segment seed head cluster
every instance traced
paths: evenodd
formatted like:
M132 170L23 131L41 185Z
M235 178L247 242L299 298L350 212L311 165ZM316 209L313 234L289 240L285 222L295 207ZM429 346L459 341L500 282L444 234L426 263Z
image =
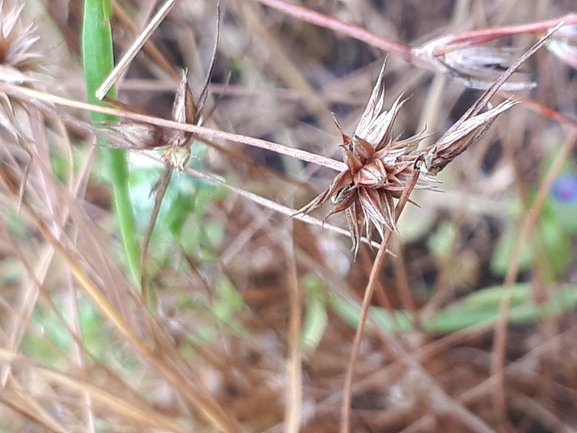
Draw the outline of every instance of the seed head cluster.
M40 69L40 61L41 57L40 53L32 51L32 48L40 38L36 33L37 29L34 24L22 25L21 18L23 6L10 9L6 7L0 1L0 80L6 82L13 84L20 84L32 81L29 73Z
M393 198L398 198L417 169L417 161L423 158L418 150L418 143L425 137L421 134L399 141L393 136L392 129L398 113L406 100L400 95L389 110L384 110L384 99L385 93L383 65L377 82L363 114L352 136L347 136L337 122L343 138L342 150L347 169L336 176L329 188L304 207L301 212L307 213L325 204L330 199L335 205L328 215L344 211L346 215L353 244L352 250L357 254L361 235L371 236L375 227L382 237L385 229L397 230L394 214L394 205ZM432 188L432 180L425 175L421 175L415 188Z
M363 114L352 136L346 135L336 120L343 138L343 157L347 168L336 176L328 188L300 210L301 213L308 213L330 201L335 205L327 216L344 211L346 216L352 240L352 249L356 255L362 235L370 239L376 228L383 239L385 230L397 231L394 198L398 198L407 187L414 175L418 175L415 189L435 189L436 183L431 177L480 138L499 114L511 107L515 103L506 101L494 108L480 114L472 110L468 112L435 143L425 149L419 149L419 144L425 136L421 133L407 139L401 140L394 136L392 130L394 122L406 99L401 95L388 110L384 109L385 90L383 65L376 84Z

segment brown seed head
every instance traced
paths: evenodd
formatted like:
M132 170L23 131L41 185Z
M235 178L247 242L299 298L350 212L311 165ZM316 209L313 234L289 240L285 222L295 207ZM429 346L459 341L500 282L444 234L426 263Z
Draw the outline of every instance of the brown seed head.
M31 51L33 45L40 39L36 34L37 27L33 24L23 26L20 21L23 6L17 7L9 10L0 1L0 80L6 82L14 84L20 84L32 81L30 72L41 70L40 62L41 54Z
M336 176L329 188L299 211L307 213L325 204L330 199L334 206L327 216L341 211L345 212L353 243L352 248L356 256L362 234L370 237L376 228L383 239L385 229L397 232L394 199L407 189L416 171L418 176L415 189L435 189L434 181L428 176L435 175L455 158L479 140L499 115L513 106L515 102L508 100L485 112L479 112L501 83L497 81L485 93L438 141L426 149L419 150L418 145L425 136L421 133L404 140L399 140L392 135L392 127L396 117L405 100L401 94L389 110L384 110L384 64L369 101L352 137L345 134L340 125L336 122L343 138L344 161L348 168ZM515 66L507 72L509 76L520 63ZM506 77L498 79L504 81Z
M416 169L416 163L422 155L417 151L418 143L425 137L421 134L399 142L392 134L393 123L405 100L401 95L389 110L383 110L385 89L383 78L384 64L366 108L352 137L347 136L336 122L343 137L343 145L344 161L348 168L336 176L329 188L300 210L307 213L323 205L330 199L335 205L329 214L345 211L353 243L353 251L357 254L360 238L363 233L370 237L375 227L383 237L385 229L397 230L394 214L394 205L393 198L398 196L405 188ZM421 174L416 188L431 188L431 183L425 174Z
M180 130L167 130L154 125L138 123L125 123L127 124L111 125L112 129L118 132L126 143L128 148L136 148L150 150L164 150L162 158L170 167L182 172L191 155L190 142L193 134ZM187 72L183 71L180 85L176 93L172 111L172 120L177 122L194 124L198 122L199 114L187 78ZM131 109L116 100L114 105L119 105Z

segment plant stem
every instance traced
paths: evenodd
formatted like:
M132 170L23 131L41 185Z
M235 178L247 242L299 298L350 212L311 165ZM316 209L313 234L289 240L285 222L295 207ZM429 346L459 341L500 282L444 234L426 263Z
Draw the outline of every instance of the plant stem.
M354 371L354 367L360 348L364 328L366 323L373 294L377 285L376 283L385 260L389 242L393 233L391 230L387 229L383 238L372 267L362 303L359 321L356 331L343 387L343 396L341 410L341 416L340 433L350 433L350 417L352 398L352 390ZM415 170L412 177L403 191L395 209L395 221L398 221L403 210L418 180L420 174L418 170Z
M337 19L301 6L297 5L281 0L256 0L262 4L292 16L300 20L325 28L329 29L365 42L370 45L380 48L385 51L397 54L409 61L411 54L411 47L376 35L369 31L360 27L345 23Z
M82 31L82 59L87 90L88 100L91 104L104 105L95 96L95 92L113 68L114 64L110 21L111 9L110 0L85 0L84 5ZM103 146L101 148L108 176L113 187L113 206L119 225L127 261L134 283L139 281L140 269L139 265L140 249L136 235L136 223L130 196L128 182L129 174L126 154L124 150L107 148ZM93 112L91 116L93 123L97 125L102 122L117 120L114 116ZM108 94L109 97L116 98L115 91L111 90ZM97 144L104 144L103 139L97 139Z

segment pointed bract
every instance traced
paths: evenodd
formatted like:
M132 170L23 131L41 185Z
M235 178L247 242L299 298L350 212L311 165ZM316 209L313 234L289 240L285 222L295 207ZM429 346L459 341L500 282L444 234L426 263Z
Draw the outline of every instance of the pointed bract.
M419 150L418 145L427 136L423 132L402 141L392 135L393 124L405 100L402 95L398 97L389 110L384 110L384 65L366 107L351 139L344 133L339 123L335 121L342 135L344 160L348 168L336 176L329 188L303 207L299 212L308 213L330 201L335 205L327 216L344 211L346 216L352 241L352 249L356 257L362 234L370 238L375 228L383 238L386 230L397 231L394 202L408 186L417 171L418 177L415 188L435 190L435 181L428 176L436 173L480 138L500 114L513 106L516 102L506 101L494 108L483 113L479 113L479 107L474 106L429 149Z
M11 9L0 1L0 80L12 84L20 84L35 81L30 75L30 72L42 70L41 59L42 57L40 53L32 51L32 48L40 38L36 33L37 27L32 24L25 26L21 24L22 11L24 6L15 7Z

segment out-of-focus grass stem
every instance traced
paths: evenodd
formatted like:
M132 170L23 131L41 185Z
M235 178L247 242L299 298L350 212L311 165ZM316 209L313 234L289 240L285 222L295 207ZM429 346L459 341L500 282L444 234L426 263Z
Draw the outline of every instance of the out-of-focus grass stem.
M85 0L84 5L82 31L82 59L88 97L90 103L102 105L95 95L97 89L114 67L114 62L110 21L112 8L109 0ZM101 148L108 176L113 187L113 203L123 242L127 262L134 282L140 281L140 249L137 239L136 224L128 186L128 167L126 154L125 150L107 148L103 146ZM108 115L92 112L92 121L96 124L106 121L114 121L115 117ZM113 88L107 95L112 98L117 97ZM103 144L100 138L98 143Z

